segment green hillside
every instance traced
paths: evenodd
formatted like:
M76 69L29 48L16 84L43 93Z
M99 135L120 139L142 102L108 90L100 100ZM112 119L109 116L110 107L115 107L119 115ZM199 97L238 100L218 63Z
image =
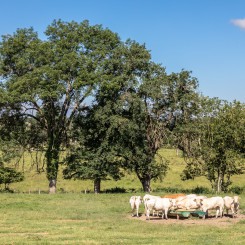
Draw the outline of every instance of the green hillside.
M195 180L182 181L180 178L180 174L184 168L185 164L184 159L179 155L178 156L176 150L170 149L162 149L161 153L170 163L168 173L161 183L161 181L152 182L151 185L153 191L159 191L164 190L164 192L168 191L181 191L184 189L191 190L195 188L200 187L211 189L210 182L203 177L196 178ZM37 165L34 163L38 162L40 169L44 162L40 156L37 160L35 156L26 153L23 160L22 158L17 165L15 164L19 171L24 171L25 179L23 182L11 184L9 187L17 192L38 192L39 190L42 192L48 192L48 182L46 178L45 167L39 174L37 171ZM57 185L57 192L83 192L87 190L93 191L93 182L89 180L84 181L82 180L64 180L62 176L62 169L60 169ZM128 191L132 190L141 191L141 184L136 175L125 173L125 177L118 181L111 180L103 181L101 187L102 191L115 188L123 188ZM231 187L245 187L245 174L238 176L233 176L232 179L233 183Z

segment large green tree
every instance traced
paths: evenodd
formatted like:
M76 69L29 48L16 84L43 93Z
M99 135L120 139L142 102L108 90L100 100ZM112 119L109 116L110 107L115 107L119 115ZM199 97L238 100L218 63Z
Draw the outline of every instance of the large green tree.
M102 81L101 71L104 62L110 60L111 53L121 42L116 34L107 29L103 29L100 25L90 26L87 20L81 23L71 22L67 23L60 20L53 22L47 29L45 33L48 39L42 41L36 32L32 28L26 29L19 29L12 35L6 35L2 37L2 41L0 45L0 77L1 89L6 95L7 106L11 105L12 114L17 111L24 118L33 118L46 135L46 167L47 177L49 181L50 193L54 193L56 189L57 176L60 160L60 150L67 142L67 137L70 126L76 112L86 108L85 101L92 92L96 85Z
M128 40L112 52L111 59L104 63L103 72L103 80L96 89L93 104L87 111L76 115L76 119L74 123L74 133L76 140L76 144L70 153L68 159L67 166L64 172L66 178L73 178L90 179L94 181L94 188L95 192L100 192L100 181L109 178L117 179L121 177L121 169L126 166L123 164L125 157L121 154L123 145L119 144L119 141L122 136L118 131L119 127L124 121L125 105L127 94L135 93L139 81L148 67L150 56L144 45L141 45L134 41ZM133 142L137 144L139 142Z

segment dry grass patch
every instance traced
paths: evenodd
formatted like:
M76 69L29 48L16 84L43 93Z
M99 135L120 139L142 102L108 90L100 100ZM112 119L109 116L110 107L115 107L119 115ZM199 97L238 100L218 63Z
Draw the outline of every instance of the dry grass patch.
M172 225L176 224L177 225L189 225L187 226L197 225L212 226L221 227L230 226L239 223L243 223L244 220L245 222L245 216L244 214L240 214L239 216L235 218L231 218L230 216L225 216L222 218L218 218L216 219L214 215L209 215L209 217L205 219L194 217L184 218L180 218L178 221L176 217L171 217L167 220L160 217L156 217L150 216L150 220L146 220L146 216L144 214L137 218L137 217L128 216L130 220L131 219L137 219L137 220L146 222L151 224Z

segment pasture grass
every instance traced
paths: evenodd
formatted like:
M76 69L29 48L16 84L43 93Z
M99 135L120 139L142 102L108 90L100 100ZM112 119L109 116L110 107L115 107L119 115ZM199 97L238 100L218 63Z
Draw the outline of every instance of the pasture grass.
M1 200L0 213L1 211L0 228L0 244L107 244L213 244L244 244L245 238L245 224L243 220L236 224L230 224L222 227L206 225L201 225L185 226L184 222L167 224L163 220L162 224L149 222L138 218L130 218L131 212L129 204L130 193L120 194L85 194L71 193L50 195L46 194L7 194L5 193L0 195ZM241 201L241 206L244 207L245 203L245 195L243 195ZM139 210L143 215L143 204ZM143 193L136 193L142 196Z

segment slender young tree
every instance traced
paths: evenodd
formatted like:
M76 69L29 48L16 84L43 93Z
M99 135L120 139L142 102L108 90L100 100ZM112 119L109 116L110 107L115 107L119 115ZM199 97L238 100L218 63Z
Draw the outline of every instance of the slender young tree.
M3 184L4 186L4 190L6 191L10 191L9 186L12 183L20 182L24 180L24 176L23 173L19 172L18 172L14 169L13 168L5 167L0 163L0 185Z
M200 176L205 176L210 181L213 191L218 192L227 191L228 187L232 184L231 177L235 175L243 174L245 169L244 164L244 155L245 151L244 146L245 134L244 136L245 128L245 109L244 104L237 102L230 103L221 101L216 99L212 99L204 98L200 115L190 122L189 127L186 127L183 135L181 144L187 157L187 164L182 176L182 180L191 179Z

